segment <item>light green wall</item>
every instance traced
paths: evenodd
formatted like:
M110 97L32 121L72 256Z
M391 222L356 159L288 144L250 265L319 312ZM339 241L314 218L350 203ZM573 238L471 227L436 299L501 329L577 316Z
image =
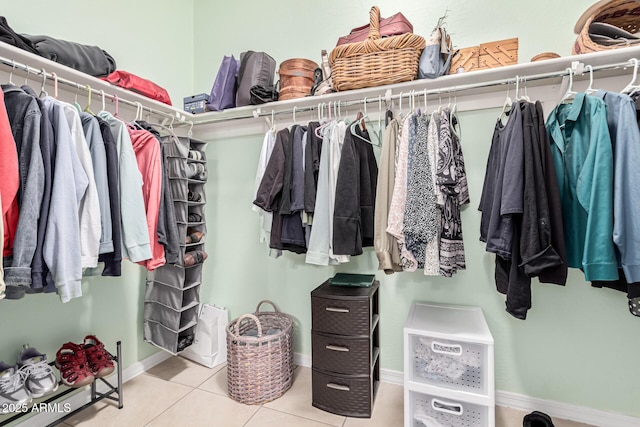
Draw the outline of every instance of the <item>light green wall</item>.
M485 253L479 241L479 215L476 211L493 127L498 111L487 110L461 114L463 141L472 201L463 214L467 269L452 279L428 278L418 273L405 273L388 276L376 272L381 284L381 359L383 369L403 370L402 327L411 304L415 299L482 306L495 340L496 387L501 390L640 417L640 391L632 377L640 349L638 320L627 312L625 295L613 291L590 288L578 271L572 271L566 287L533 283L533 307L526 321L516 320L504 311L504 298L496 292L493 280L493 257ZM371 249L339 269L306 265L302 256L288 254L277 260L267 257L265 246L258 243L257 217L250 207L253 196L253 181L262 135L214 140L207 152L211 174L208 189L208 250L210 257L205 266L202 300L227 306L233 318L253 309L262 298L272 299L297 319L296 351L310 355L310 291L337 271L375 273L378 265ZM209 92L222 55L250 49L268 51L278 62L293 57L318 58L321 48L331 49L339 35L366 21L370 2L350 1L299 2L274 0L267 3L244 0L222 3L203 0L195 0L195 92ZM520 63L543 51L553 51L569 56L574 38L572 28L579 15L592 1L561 2L553 1L403 1L377 1L385 16L400 10L413 22L416 32L427 35L441 12L449 7L448 27L456 44L461 47L503 38L520 37Z
M2 12L11 27L19 33L46 34L63 39L100 46L115 58L118 67L150 79L167 88L176 105L182 106L182 97L192 92L193 47L193 33L191 29L193 14L193 2L141 0L134 1L114 0L107 3L93 0L63 0L59 1L30 0L26 1L2 1ZM144 269L124 260L122 277L117 279L91 278L83 282L83 298L62 305L57 295L30 295L20 301L0 301L0 359L12 364L23 344L28 343L47 353L51 360L64 341L81 342L85 335L93 332L114 352L117 339L123 341L123 358L125 367L156 352L156 348L143 342L142 323L142 304L144 293Z

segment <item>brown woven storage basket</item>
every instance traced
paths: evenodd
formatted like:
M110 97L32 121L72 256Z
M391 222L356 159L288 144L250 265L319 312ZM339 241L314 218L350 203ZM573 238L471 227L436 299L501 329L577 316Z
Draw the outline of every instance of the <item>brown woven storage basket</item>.
M628 46L626 44L616 45L607 45L599 44L590 37L589 31L590 25L594 22L601 22L615 26L632 34L634 34L640 30L640 0L607 0L598 2L585 11L576 24L574 31L578 36L574 44L572 51L573 54L580 54L615 49Z
M361 42L340 45L333 49L329 57L332 73L332 78L335 89L340 91L370 87L396 83L417 79L419 58L426 43L424 38L412 33L380 38L379 28L380 12L378 6L373 6L370 11L370 30L367 39Z
M281 396L291 387L293 380L293 322L290 316L279 311L273 302L266 300L259 302L255 313L243 315L231 322L226 329L227 343L227 375L228 389L230 397L239 402L247 404L260 404L271 401ZM275 311L269 312L260 312L260 308L263 303L268 303L272 305Z
M294 58L282 62L278 71L280 82L279 100L293 99L303 97L309 95L314 82L314 71L318 68L318 64L311 60L300 58Z

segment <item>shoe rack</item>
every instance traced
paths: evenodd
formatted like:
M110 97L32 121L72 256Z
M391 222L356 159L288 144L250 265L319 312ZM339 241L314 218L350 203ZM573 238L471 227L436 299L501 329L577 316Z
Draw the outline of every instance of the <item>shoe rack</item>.
M205 208L206 202L205 185L207 180L206 143L192 138L169 136L163 139L164 148L166 155L165 173L169 173L178 230L181 241L180 261L176 264L167 264L147 273L147 280L144 307L144 340L174 355L192 344L199 311L199 296L202 273L202 264L206 256L204 248L206 237Z
M97 378L89 385L90 389L90 401L70 412L62 411L58 413L63 416L45 426L50 427L56 426L87 408L104 399L109 399L117 402L119 410L123 408L122 382L121 349L121 341L116 342L116 355L109 353L112 359L116 364L116 377L117 385L115 386L106 378ZM0 416L0 427L12 424L24 417L32 415L42 411L32 411L32 405L47 405L48 408L57 401L66 396L77 391L79 388L67 387L59 380L58 390L52 394L36 400L25 409L5 419L4 416ZM105 391L98 391L98 380L107 387ZM55 363L55 359L48 363L53 369Z

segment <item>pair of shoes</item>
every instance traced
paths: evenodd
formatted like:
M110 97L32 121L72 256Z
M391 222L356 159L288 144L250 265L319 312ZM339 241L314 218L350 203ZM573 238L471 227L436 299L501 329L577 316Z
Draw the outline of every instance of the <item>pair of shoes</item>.
M196 243L200 242L204 236L203 232L191 227L187 227L187 232L188 234L185 239L185 244L189 244Z
M202 163L189 163L187 166L187 174L188 178L192 178L196 177L196 178L204 174L205 172L205 165Z
M523 427L554 427L553 421L550 416L544 413L538 411L534 411L529 414L525 415L523 419Z
M178 338L177 351L179 352L183 350L192 344L193 344L194 337L194 333L189 333L185 335L180 335Z
M202 263L208 257L207 253L201 250L197 250L193 251L185 252L183 266L188 267L198 264Z
M65 343L58 351L56 355L56 366L60 370L62 383L70 387L81 387L89 384L93 382L95 378L105 377L113 372L115 368L110 354L106 351L102 342L93 335L89 335L85 337L83 344L77 344L70 342Z
M17 360L16 365L9 365L4 362L0 361L0 413L4 413L20 411L35 398L39 398L56 391L58 387L58 381L51 367L47 362L46 355L29 346L25 345Z
M202 221L202 217L200 214L194 213L190 213L188 216L188 221L192 223L200 222Z
M201 194L194 192L189 191L188 194L188 201L195 202L200 202L202 198Z
M198 160L202 160L202 154L200 151L196 150L189 150L188 157L189 159Z

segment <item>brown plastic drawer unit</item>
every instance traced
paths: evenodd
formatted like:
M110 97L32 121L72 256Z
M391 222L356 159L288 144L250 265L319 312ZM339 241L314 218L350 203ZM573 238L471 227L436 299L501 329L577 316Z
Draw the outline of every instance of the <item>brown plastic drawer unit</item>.
M312 312L312 386L313 392L312 405L326 411L345 416L367 418L371 416L372 408L379 382L379 369L378 294L379 282L375 281L371 287L345 287L333 286L327 281L311 292Z

